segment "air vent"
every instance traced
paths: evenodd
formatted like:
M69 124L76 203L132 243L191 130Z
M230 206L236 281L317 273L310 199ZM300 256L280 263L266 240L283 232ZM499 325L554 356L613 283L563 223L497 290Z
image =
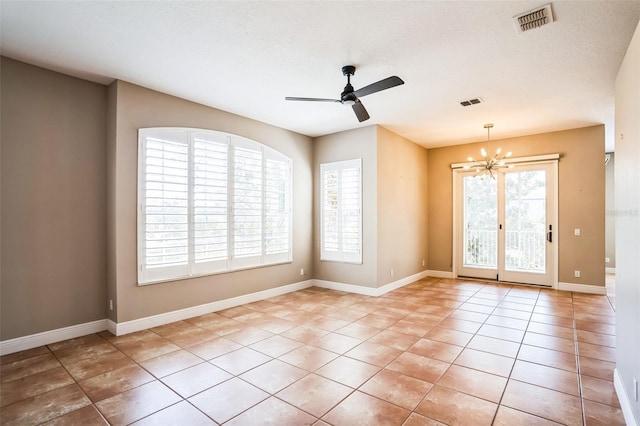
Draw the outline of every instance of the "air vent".
M541 27L542 26L553 22L553 16L551 4L547 4L538 8L528 11L516 16L513 18L519 32L524 32Z
M461 101L460 104L465 107L482 103L483 102L481 98L475 98L469 100Z

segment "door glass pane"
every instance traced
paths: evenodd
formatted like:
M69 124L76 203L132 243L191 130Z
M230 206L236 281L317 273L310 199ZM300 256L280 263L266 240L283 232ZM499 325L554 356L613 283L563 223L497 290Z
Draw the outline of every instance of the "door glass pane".
M464 267L497 268L497 184L495 180L485 176L465 176L463 179L464 193Z
M511 172L505 174L505 269L511 271L517 271L539 273L545 273L546 201L546 174L544 170L535 170L533 171Z

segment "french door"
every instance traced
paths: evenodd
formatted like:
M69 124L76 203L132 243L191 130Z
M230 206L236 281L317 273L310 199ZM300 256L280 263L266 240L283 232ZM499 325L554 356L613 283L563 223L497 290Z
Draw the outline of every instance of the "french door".
M502 281L549 286L554 286L556 277L557 215L557 162L521 165L498 173L495 179L488 176L477 176L475 172L456 170L454 175L457 204L454 209L456 228L456 275Z

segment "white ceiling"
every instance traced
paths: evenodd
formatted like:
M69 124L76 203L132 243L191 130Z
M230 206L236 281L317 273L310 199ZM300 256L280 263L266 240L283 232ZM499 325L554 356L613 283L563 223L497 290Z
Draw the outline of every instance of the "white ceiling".
M120 79L311 136L317 136L377 123L428 148L486 140L484 124L493 121L492 139L497 139L605 123L607 151L613 150L614 86L615 76L640 16L640 1L553 1L554 23L532 31L519 34L511 17L545 4L539 1L336 1L332 2L212 1L0 1L1 55L104 84ZM358 68L351 82L356 89L392 75L400 76L406 84L362 98L372 119L359 124L350 107L328 103L286 102L284 96L338 98L346 82L340 68L351 63ZM464 108L458 102L480 96L485 103Z

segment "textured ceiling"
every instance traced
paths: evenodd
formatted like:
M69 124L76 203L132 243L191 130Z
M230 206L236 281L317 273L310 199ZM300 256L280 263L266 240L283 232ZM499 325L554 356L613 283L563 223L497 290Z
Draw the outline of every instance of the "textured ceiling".
M553 1L554 23L525 33L518 33L511 17L544 4L537 1L448 1L332 2L104 1L0 1L1 55L105 84L120 79L315 137L377 123L428 148L485 140L484 123L493 122L492 139L496 139L601 124L606 124L606 150L613 150L614 84L617 71L640 16L640 1ZM406 84L362 99L372 119L359 124L349 106L327 103L285 102L284 96L338 98L346 82L340 68L350 63L358 68L351 82L356 89L392 75L400 76ZM480 96L485 103L464 108L458 102Z

